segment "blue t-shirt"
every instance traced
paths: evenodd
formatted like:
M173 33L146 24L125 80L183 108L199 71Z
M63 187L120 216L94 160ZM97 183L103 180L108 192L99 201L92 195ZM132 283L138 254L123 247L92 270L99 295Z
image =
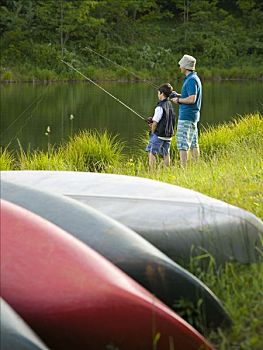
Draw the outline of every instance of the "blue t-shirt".
M186 76L182 87L181 95L182 99L192 95L196 95L196 100L194 104L181 104L179 107L179 120L188 120L194 122L198 122L200 118L200 113L202 98L202 85L200 80L196 72L192 72Z

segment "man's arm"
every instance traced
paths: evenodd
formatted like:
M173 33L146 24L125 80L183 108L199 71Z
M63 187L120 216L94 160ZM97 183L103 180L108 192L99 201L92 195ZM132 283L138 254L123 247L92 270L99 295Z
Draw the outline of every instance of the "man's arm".
M177 104L193 104L197 101L196 100L197 95L191 95L185 98L180 97L176 97L170 100L174 103Z

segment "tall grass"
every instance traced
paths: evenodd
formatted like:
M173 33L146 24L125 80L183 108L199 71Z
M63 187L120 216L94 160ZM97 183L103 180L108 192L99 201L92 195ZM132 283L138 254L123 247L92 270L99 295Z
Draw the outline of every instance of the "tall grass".
M208 159L215 155L219 152L227 152L233 149L241 147L248 147L258 148L263 141L263 120L261 115L258 113L253 115L249 115L236 119L231 122L222 124L216 127L209 127L206 131L201 134L200 141L200 145L204 158Z
M25 151L19 143L19 150L15 157L14 153L9 152L8 149L1 149L1 170L10 170L15 168L22 170L62 170L85 171L93 171L97 172L102 171L106 171L114 168L117 164L121 164L124 158L123 153L124 144L115 137L110 136L106 131L101 134L95 131L85 130L70 138L66 144L55 147L48 144L48 151L36 150L32 151L29 149Z
M231 315L233 321L233 325L231 329L225 330L219 329L206 334L212 343L215 344L217 349L222 350L261 350L263 345L262 333L263 321L263 317L262 313L263 307L263 263L244 265L236 263L227 263L219 268L215 269L215 265L212 258L207 270L200 269L199 256L191 259L190 265L186 268L204 282L217 295Z
M32 152L30 150L24 151L20 146L20 150L18 154L18 162L20 170L68 170L70 169L67 165L65 160L63 156L64 154L61 149L57 150L55 148L49 147L49 151L47 152L36 150Z
M113 167L121 162L123 157L122 153L123 149L123 144L114 137L110 136L106 131L101 134L95 131L84 131L79 134L71 138L64 148L64 158L68 166L71 170L86 171L105 171L108 167Z
M15 157L12 151L9 151L8 148L2 148L1 146L0 151L0 169L3 170L11 170L15 168Z

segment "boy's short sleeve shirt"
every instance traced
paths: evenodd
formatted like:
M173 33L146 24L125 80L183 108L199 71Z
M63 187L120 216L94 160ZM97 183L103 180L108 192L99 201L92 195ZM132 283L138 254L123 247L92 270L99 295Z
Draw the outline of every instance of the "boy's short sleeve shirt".
M155 109L154 115L152 120L156 122L157 124L161 119L163 114L163 110L162 107L158 106Z

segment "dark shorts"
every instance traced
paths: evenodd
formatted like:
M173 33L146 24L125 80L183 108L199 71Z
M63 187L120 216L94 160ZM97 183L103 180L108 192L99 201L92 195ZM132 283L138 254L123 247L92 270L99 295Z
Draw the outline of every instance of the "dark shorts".
M163 140L159 138L158 137L156 134L151 134L149 142L147 146L146 147L146 151L149 152L150 152L155 155L158 154L165 156L169 154L170 152L171 140Z

